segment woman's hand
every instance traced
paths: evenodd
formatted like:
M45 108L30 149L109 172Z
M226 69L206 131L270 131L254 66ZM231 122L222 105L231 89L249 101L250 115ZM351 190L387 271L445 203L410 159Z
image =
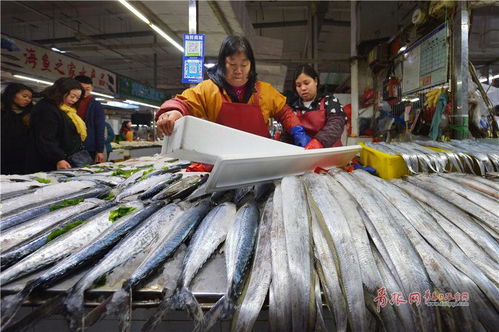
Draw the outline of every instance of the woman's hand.
M65 160L61 160L57 162L56 166L57 170L70 169L71 167L71 165Z
M157 125L160 131L164 133L165 135L169 136L172 134L174 126L175 121L179 119L183 116L181 112L177 110L171 110L160 115L157 121Z
M105 161L104 158L104 153L96 153L95 159L95 163L103 163Z

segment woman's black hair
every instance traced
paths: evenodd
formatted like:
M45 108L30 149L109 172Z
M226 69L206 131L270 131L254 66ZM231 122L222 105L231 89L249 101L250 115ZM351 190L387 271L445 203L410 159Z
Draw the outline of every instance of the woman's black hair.
M12 110L13 106L13 102L17 93L24 90L28 90L29 91L33 94L33 90L29 87L23 84L19 83L10 83L4 90L1 95L1 98L2 110ZM33 106L32 101L30 104L25 107L27 109Z
M72 78L59 78L50 86L43 90L40 94L43 96L49 101L57 106L61 105L64 101L64 97L72 90L81 90L81 95L78 101L71 107L78 108L79 104L81 100L85 94L85 90L78 81Z
M124 120L122 123L121 129L129 129L127 128L126 128L128 123L132 121L129 120Z
M217 65L211 68L208 71L210 77L215 83L223 88L230 96L233 102L240 102L225 79L226 72L225 71L226 57L236 54L241 52L245 54L250 62L250 70L248 76L248 81L246 85L246 90L245 95L242 101L243 103L247 103L253 92L257 78L256 67L256 63L253 51L251 45L247 39L242 36L233 35L226 37L221 46L218 57Z
M299 65L293 77L293 90L295 94L297 94L296 89L296 79L302 74L309 76L317 81L317 91L319 91L320 82L318 73L315 71L313 67L307 64L303 64Z

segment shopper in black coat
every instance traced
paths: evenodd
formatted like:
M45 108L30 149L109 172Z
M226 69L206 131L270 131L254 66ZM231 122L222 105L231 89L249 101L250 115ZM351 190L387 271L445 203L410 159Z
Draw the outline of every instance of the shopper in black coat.
M28 158L28 168L31 172L56 170L71 168L71 166L67 159L71 155L83 149L82 141L86 138L86 128L82 119L75 113L80 100L84 94L84 90L78 81L71 78L61 78L41 93L45 97L37 103L33 109L30 124L32 145Z
M29 142L29 122L32 106L32 100L33 90L25 85L18 83L12 83L7 86L1 96L1 174L25 174L26 155Z

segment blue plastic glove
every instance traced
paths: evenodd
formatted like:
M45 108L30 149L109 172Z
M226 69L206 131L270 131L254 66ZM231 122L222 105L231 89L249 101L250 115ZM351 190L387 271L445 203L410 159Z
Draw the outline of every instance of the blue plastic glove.
M305 130L302 126L298 125L291 128L291 135L293 136L295 144L299 145L302 147L304 147L310 142L311 138L306 134Z

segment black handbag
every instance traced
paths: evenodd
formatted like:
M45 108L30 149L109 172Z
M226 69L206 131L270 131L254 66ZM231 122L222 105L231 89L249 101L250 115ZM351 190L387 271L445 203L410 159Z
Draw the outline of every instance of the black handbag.
M94 163L93 159L87 150L81 150L72 154L67 157L67 161L70 163L73 168L84 167L82 166L90 165Z

